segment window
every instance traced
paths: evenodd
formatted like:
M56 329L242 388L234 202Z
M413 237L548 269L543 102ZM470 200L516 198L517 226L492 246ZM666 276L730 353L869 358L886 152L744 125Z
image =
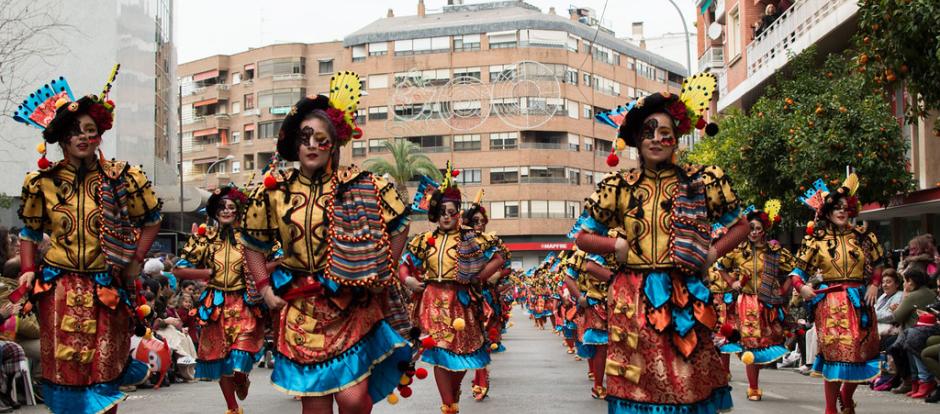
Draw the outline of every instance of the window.
M388 118L388 106L382 106L380 107L372 107L368 108L368 120L384 120Z
M243 133L243 137L245 141L249 141L253 139L254 139L255 128L254 124L248 124L244 125Z
M518 132L506 132L502 133L490 133L490 142L489 146L490 150L501 149L513 149L517 148L518 142Z
M231 83L234 85L240 84L241 82L241 73L239 72L235 72L233 73L232 74L232 79Z
M241 102L236 101L231 103L231 108L230 113L233 114L237 114L241 112Z
M456 101L449 103L450 108L453 115L459 118L479 117L481 113L481 102L477 100L472 101ZM445 113L448 105L445 105Z
M254 97L254 93L250 93L243 96L244 108L246 110L254 109L255 108Z
M241 140L241 132L239 131L233 131L231 134L231 144L236 144L240 142Z
M366 146L366 142L360 140L356 140L352 142L352 153L353 157L362 157L366 156L367 149Z
M566 108L568 117L572 118L577 119L579 118L578 113L579 105L576 101L566 100Z
M431 53L447 52L450 51L450 46L451 40L449 36L442 36L440 37L435 37L431 38Z
M591 75L588 73L584 73L583 76L583 82L585 86L591 86Z
M565 168L566 177L569 184L574 185L580 185L580 170L573 168Z
M519 172L517 167L501 167L499 168L491 168L490 173L490 184L518 183L519 179Z
M614 64L615 62L614 57L615 53L610 49L602 46L594 45L592 48L592 53L594 60L599 61L610 64Z
M453 77L456 79L461 77L470 78L478 80L482 79L481 78L481 67L467 67L465 68L457 68L453 69Z
M260 92L258 94L258 102L260 108L271 108L271 114L286 114L290 107L304 96L305 92L305 88L283 88ZM275 108L283 110L283 113L279 113Z
M461 151L480 150L481 146L480 135L456 135L453 137L454 149L456 151ZM464 172L467 170L463 170Z
M569 34L568 33L568 37L566 41L566 47L569 51L573 52L577 52L578 50L579 38L576 36Z
M352 61L357 62L364 61L367 55L366 46L365 44L361 45L356 45L352 47Z
M385 144L388 139L369 139L369 153L376 153L389 152Z
M579 139L579 135L575 134L568 133L568 149L576 152L580 150Z
M258 77L261 78L280 75L297 74L305 74L305 58L301 57L289 57L287 58L280 58L265 60L258 63Z
M605 154L610 152L612 148L612 142L607 140L599 139L595 139L596 149L597 153L603 153Z
M516 201L495 201L491 203L489 211L492 219L520 218L520 202Z
M565 201L566 208L565 213L565 218L573 219L578 217L581 210L581 203L574 201Z
M232 173L237 173L241 172L241 162L239 161L232 161Z
M375 43L369 43L368 48L369 56L378 56L387 55L388 49L387 42L379 42Z
M584 150L587 152L593 151L594 147L594 141L593 139L588 137L584 137L583 139L584 143Z
M437 135L432 135L428 136L424 136L406 137L405 139L417 145L423 149L436 148L440 148L445 146L445 140L443 136Z
M496 32L487 33L490 49L507 48L513 48L517 46L517 31L513 30L514 31Z
M592 119L593 117L592 111L592 107L589 105L584 104L586 105L583 105L583 118L586 119Z
M481 36L480 34L471 34L469 35L458 35L453 37L453 46L455 51L465 51L480 50Z
M741 54L741 48L743 40L742 36L741 21L739 10L736 6L732 11L729 12L729 24L727 27L728 34L727 39L728 53L731 57L729 61L733 60Z
M259 132L259 138L273 138L277 137L279 131L283 120L275 120L271 121L262 122L258 124Z
M576 85L578 84L578 71L575 69L566 67L565 75L563 81L565 83Z
M648 79L655 79L655 74L656 68L642 61L637 60L636 63L636 70L638 75L644 77Z
M426 119L430 118L431 112L431 104L416 104L396 105L394 108L395 120L409 120Z
M562 167L534 166L528 167L520 167L520 182L529 183L563 183L567 181L565 174L566 168Z
M461 169L460 174L453 179L460 185L473 184L481 184L482 169Z
M243 164L246 171L251 171L255 169L255 163L254 154L244 154L242 164Z
M248 64L244 66L244 79L247 80L253 80L255 76L255 65L253 64Z
M594 173L591 171L585 171L584 174L584 184L593 184L594 177Z
M370 75L368 78L368 83L372 89L388 88L388 74L380 74L378 75Z
M319 59L318 62L318 72L320 75L331 74L333 73L333 59Z
M529 30L519 30L519 46L528 47L566 48L568 40L568 33L563 31L528 29Z
M367 109L365 108L359 108L361 109L357 109L355 120L357 124L361 125L366 124L367 120Z
M493 65L489 67L489 79L490 83L510 81L516 77L516 68L514 64L508 64L506 65Z

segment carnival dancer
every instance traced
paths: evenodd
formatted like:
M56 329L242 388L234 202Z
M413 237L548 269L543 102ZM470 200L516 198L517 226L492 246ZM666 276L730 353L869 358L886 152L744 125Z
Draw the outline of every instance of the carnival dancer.
M576 241L580 249L597 254L615 254L619 271L611 280L607 298L609 342L606 366L609 412L613 414L643 412L678 413L683 412L714 413L732 408L730 388L711 336L718 318L708 289L702 282L704 271L717 259L747 237L747 223L739 218L741 210L729 179L718 167L688 165L681 168L672 162L679 136L689 133L701 115L716 85L716 79L710 74L698 74L684 82L682 96L658 92L640 99L629 107L620 129L618 146L629 145L639 150L642 168L612 173L603 179L585 205L585 219ZM713 241L710 236L711 221L721 221L728 230L719 240ZM609 229L615 229L618 237L608 237ZM709 126L708 130L713 133L717 126Z
M576 290L580 293L579 306L582 315L581 321L578 325L579 350L579 356L588 360L588 376L593 382L591 394L595 399L606 398L607 392L604 383L604 377L608 343L609 338L608 331L607 289L609 281L613 273L606 265L607 261L604 257L594 254L590 254L576 247L573 253L569 258L564 272L577 283ZM576 226L580 230L580 224Z
M233 184L215 189L207 202L206 213L218 226L201 225L185 246L173 272L179 280L208 280L207 287L199 298L195 314L201 329L197 354L196 379L218 380L229 414L243 413L237 401L246 399L250 383L248 376L264 342L264 328L262 299L255 288L254 279L248 276L244 261L245 246L241 240L241 218L248 201L247 195ZM270 273L276 266L276 262L272 261L267 266ZM276 251L269 255L274 260Z
M41 129L44 140L39 146L39 170L27 174L23 187L19 215L24 224L20 237L20 292L29 290L32 304L38 311L41 335L42 389L45 403L52 412L84 414L113 413L126 396L118 387L142 382L148 375L148 366L129 358L132 331L142 335L143 326L136 315L139 302L135 286L141 271L141 264L159 231L161 204L144 172L123 161L105 160L99 148L104 133L112 128L115 104L107 97L119 66L115 66L100 96L88 95L76 100L66 80L62 76L30 95L14 113L14 119ZM48 144L58 144L66 158L53 164L45 157ZM45 233L50 236L51 248L37 261L36 253Z
M301 398L303 413L331 413L334 399L342 413L369 413L373 405L393 392L412 357L412 348L407 340L408 318L401 304L393 269L408 234L408 209L391 183L354 167L339 168L339 149L362 134L353 121L359 98L359 76L350 72L340 72L331 77L329 97L302 98L291 108L280 129L275 160L298 161L301 167L267 172L262 185L251 194L243 222L242 238L245 245L245 261L267 306L276 312L275 364L271 379L276 389ZM266 258L277 242L284 252L283 262L269 276Z
M730 369L730 355L742 353L743 349L740 344L740 331L736 329L737 323L735 308L737 292L732 289L730 284L724 280L718 267L717 261L708 269L707 285L712 294L712 300L717 312L718 320L716 326L720 328L714 333L713 341L718 348L723 367L730 380L731 376Z
M462 223L477 232L487 243L486 249L496 248L504 259L503 267L495 274L480 284L481 289L480 294L483 300L482 307L483 332L486 336L485 346L491 354L505 351L501 341L502 331L506 318L499 288L501 281L511 273L511 255L500 238L494 232L487 233L488 216L486 209L482 204L482 200L485 193L481 188L468 209L463 212ZM486 398L490 389L489 374L489 366L476 370L472 384L473 397L477 401L481 401Z
M477 295L478 288L474 286L488 279L504 267L505 260L496 247L489 244L479 233L468 227L461 227L459 222L461 195L453 179L455 174L448 160L443 182L438 186L429 180L416 193L414 206L425 205L429 221L437 224L437 228L414 236L408 244L399 269L399 275L405 286L417 294L416 320L420 326L425 348L421 360L434 366L434 376L442 401L441 412L447 414L459 412L460 386L466 371L484 368L491 362L483 327L481 300Z
M785 339L784 321L790 283L787 276L793 269L793 256L775 241L768 241L767 234L779 220L780 200L771 200L766 203L764 210L751 210L745 215L750 229L747 240L717 261L717 266L724 281L738 294L735 311L742 350L741 359L745 363L748 382L747 398L752 401L761 401L762 395L758 380L760 367L775 363L789 351L783 346Z
M841 403L841 413L855 413L854 392L858 384L870 381L879 374L879 338L873 306L878 294L882 269L883 251L874 233L864 225L855 226L849 220L858 214L859 203L855 195L858 188L858 177L851 173L837 190L830 192L821 178L799 199L815 210L815 221L809 223L806 235L796 256L796 266L791 273L793 284L813 308L819 351L813 364L813 371L824 378L825 412L829 414L838 413L837 402ZM806 281L818 272L822 274L822 282L815 291Z

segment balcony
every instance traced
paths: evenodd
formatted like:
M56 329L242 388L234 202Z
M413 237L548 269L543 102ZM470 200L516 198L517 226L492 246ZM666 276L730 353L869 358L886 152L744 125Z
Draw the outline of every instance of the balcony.
M184 117L182 120L184 130L189 131L201 130L210 128L229 129L230 117L228 114L213 114L211 115L202 115L204 116L195 115L191 117Z
M722 46L713 46L706 49L704 54L699 58L698 67L699 72L703 72L707 70L711 71L712 70L724 68L724 50Z
M184 88L182 95L182 101L184 105L211 99L224 100L229 100L229 90L230 86L227 84L215 84L207 86L192 89L188 91Z
M281 81L300 80L304 80L306 76L302 73L290 73L286 74L281 74L273 75L272 78L273 81Z
M822 55L843 50L849 46L851 35L856 32L855 22L858 6L856 0L798 0L746 47L747 78L719 99L718 106L719 111L733 104L740 102L747 108L762 92L762 85L787 64L791 56L802 52L812 45L816 45Z

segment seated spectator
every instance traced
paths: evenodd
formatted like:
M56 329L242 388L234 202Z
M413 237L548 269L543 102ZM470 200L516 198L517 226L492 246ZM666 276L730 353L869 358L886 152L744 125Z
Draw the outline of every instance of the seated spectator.
M905 348L906 336L911 333L910 329L916 325L919 317L916 310L924 308L936 302L936 293L927 287L928 280L925 273L915 270L911 270L904 274L904 297L894 312L894 320L899 326L901 332L887 351L894 360L898 376L902 379L902 383L892 390L893 393L906 394L912 391L919 391L920 379L913 376L919 374L915 367L909 351Z
M0 377L2 381L3 390L0 394L0 411L19 408L19 404L14 401L14 396L9 393L12 389L12 382L16 373L20 371L20 366L26 359L26 355L24 349L18 344L12 341L15 334L15 326L14 332L10 332L7 338L11 340L0 340ZM4 325L8 319L15 316L21 309L21 305L8 302L0 308L0 325Z
M898 333L898 329L894 322L894 312L900 305L903 295L901 291L901 283L897 272L893 269L887 269L883 272L881 288L883 292L876 301L875 308L881 338L882 348L884 349L891 344Z
M903 256L899 265L899 270L902 274L911 269L916 269L927 274L930 277L936 277L938 269L936 261L936 247L931 243L932 235L920 235L911 239L906 250L907 255Z

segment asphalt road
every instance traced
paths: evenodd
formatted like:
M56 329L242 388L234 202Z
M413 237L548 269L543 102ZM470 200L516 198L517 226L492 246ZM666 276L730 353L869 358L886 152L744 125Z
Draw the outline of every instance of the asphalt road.
M586 376L586 362L577 362L564 352L561 339L547 331L536 331L522 310L517 308L513 313L514 325L503 339L508 351L495 355L491 368L491 393L484 402L474 402L470 396L470 374L465 381L460 413L530 413L549 414L604 413L607 409L606 403L590 398L591 383ZM789 370L762 370L761 383L765 398L760 402L750 402L745 399L746 382L743 365L736 361L732 363L735 412L780 414L823 413L822 385L819 379L803 376ZM119 412L149 414L199 413L225 413L224 401L215 383L180 384L158 390L142 390L132 393ZM250 394L243 404L245 413L300 413L300 404L268 384L270 370L257 368L252 373L253 383ZM860 387L856 397L859 413L937 413L939 406ZM373 413L380 414L392 413L431 414L439 413L440 402L433 377L413 383L414 395L393 406L384 401L375 405ZM23 408L17 412L28 413L47 412L43 406Z

